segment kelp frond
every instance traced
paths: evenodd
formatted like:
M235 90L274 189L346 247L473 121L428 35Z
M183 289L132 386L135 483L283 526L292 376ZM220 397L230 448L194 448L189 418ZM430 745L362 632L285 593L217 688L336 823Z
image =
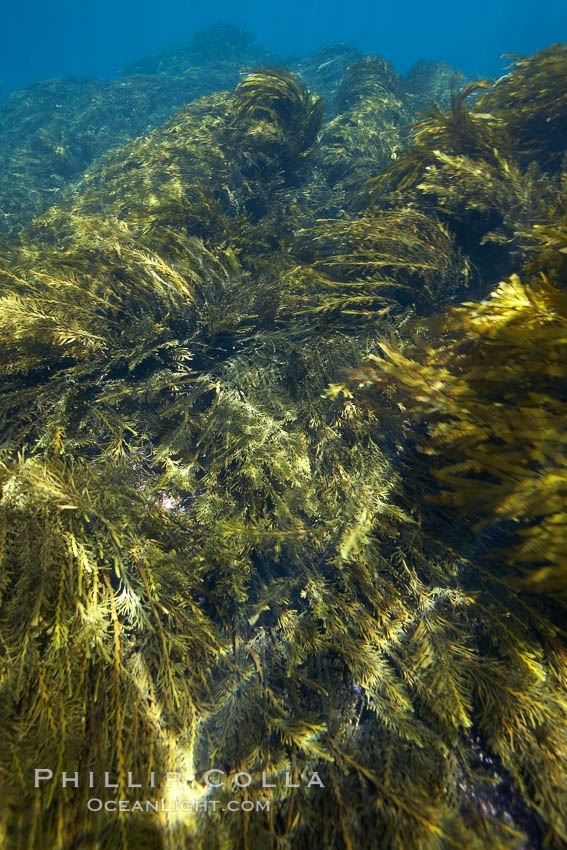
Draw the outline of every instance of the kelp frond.
M411 128L410 146L379 175L369 180L361 190L359 202L361 206L374 206L386 192L402 192L410 190L416 186L428 165L434 161L434 152L438 150L448 154L484 159L492 163L499 150L503 155L511 150L511 141L501 120L490 115L477 112L472 105L470 98L486 87L485 83L467 84L462 90L452 92L450 109L444 113L434 102Z
M452 299L457 289L467 284L469 270L467 262L455 248L450 234L440 221L408 208L370 215L351 221L331 221L320 223L310 232L318 247L318 258L308 266L295 269L291 275L299 294L290 297L296 311L324 315L328 322L334 317L359 324L379 322L389 313L411 305L422 311L429 312Z
M478 109L488 111L504 122L510 135L513 139L517 154L525 163L535 159L544 169L557 170L564 155L567 130L567 121L565 111L565 79L567 75L567 44L554 44L528 57L512 56L512 70L501 78L478 102Z
M273 170L280 164L284 169L294 172L311 150L316 140L321 124L324 108L322 100L310 94L307 88L299 83L289 71L276 68L262 68L249 72L235 89L231 128L243 136L245 142L256 155L263 168Z
M567 538L564 508L567 498L567 436L564 426L567 415L565 348L567 344L567 294L542 276L527 283L514 276L501 283L486 301L464 305L419 327L415 351L403 353L383 342L384 357L373 358L368 372L357 375L369 387L395 386L399 399L418 421L427 421L427 439L418 441L423 451L432 458L432 474L439 480L439 501L470 517L478 529L501 528L504 540L509 533L512 537L500 557L533 589L567 594Z

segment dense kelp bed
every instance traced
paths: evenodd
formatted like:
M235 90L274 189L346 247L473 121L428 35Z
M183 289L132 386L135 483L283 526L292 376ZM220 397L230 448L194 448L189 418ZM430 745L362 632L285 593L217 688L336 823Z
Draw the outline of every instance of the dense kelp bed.
M234 89L196 98L159 127L115 149L61 188L58 204L2 239L0 320L1 418L0 791L3 847L52 848L325 848L404 850L567 847L567 706L566 599L567 225L565 157L567 48L555 45L530 58L518 58L505 79L454 88L445 104L430 105L411 127L412 97L388 64L377 57L351 57L331 47L319 57L330 106L288 69L265 65L248 70ZM129 800L120 814L94 810L105 800ZM154 59L134 71L161 74L164 66ZM229 813L229 801L254 807ZM305 79L320 66L304 61Z

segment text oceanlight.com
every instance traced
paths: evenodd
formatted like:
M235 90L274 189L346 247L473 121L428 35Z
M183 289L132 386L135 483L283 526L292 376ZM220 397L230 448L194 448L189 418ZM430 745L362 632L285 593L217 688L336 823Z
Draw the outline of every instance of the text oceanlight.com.
M92 812L154 812L169 813L182 812L247 812L270 811L270 800L231 800L227 801L213 800L181 800L167 801L163 798L151 800L120 800L112 799L104 801L98 798L92 798L87 801L87 808Z

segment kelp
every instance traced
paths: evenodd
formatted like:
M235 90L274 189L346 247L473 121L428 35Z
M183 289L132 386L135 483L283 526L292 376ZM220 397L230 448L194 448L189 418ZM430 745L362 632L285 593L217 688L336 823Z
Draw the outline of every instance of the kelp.
M414 189L426 168L432 164L437 151L444 155L464 157L493 165L496 159L516 159L524 166L535 160L544 170L558 170L564 155L565 126L564 89L567 55L565 46L553 45L529 58L516 57L510 72L495 83L484 81L469 83L457 90L458 76L454 82L450 107L446 111L433 102L413 126L411 132L412 144L405 153L381 174L367 182L360 201L374 205L384 193Z
M405 486L412 504L424 500L420 526L424 535L460 561L459 582L483 606L488 592L512 605L507 615L488 616L500 636L486 634L481 713L474 722L540 813L551 826L546 840L552 846L564 846L564 797L558 773L550 786L547 774L530 787L522 777L551 757L540 750L542 723L554 740L553 751L564 765L567 753L563 716L567 707L563 684L552 685L547 675L532 665L546 653L526 656L524 640L516 630L500 632L505 617L526 619L536 631L562 626L567 591L565 517L565 419L567 412L564 347L567 340L565 278L560 279L565 241L561 220L541 231L541 254L536 250L522 280L516 274L501 282L488 299L451 308L443 314L407 325L398 342L382 340L381 351L351 373L351 382L331 385L327 396L365 404L376 418L376 432L405 446L400 460L409 478ZM513 689L514 699L522 702L528 687L534 701L517 730L524 740L515 739L512 705L505 709L491 690L489 667L497 646L516 670L532 668L520 690ZM539 605L529 594L543 594L551 601ZM509 730L504 738L498 730L501 723ZM549 262L549 278L541 269Z
M62 203L28 225L17 239L1 240L0 311L0 797L2 841L7 848L140 850L305 848L417 850L566 847L566 664L562 566L565 226L560 176L545 183L545 203L522 206L522 277L506 277L493 295L456 308L470 274L471 258L451 230L461 211L450 196L436 198L446 211L419 206L415 192L363 215L316 222L313 210L333 203L316 140L318 101L285 71L257 70L233 93L212 95L184 108L162 128L125 146L94 166ZM463 116L462 126L483 156L505 187L503 159L489 150L485 130L499 138L499 122ZM378 63L365 63L347 112L380 97ZM88 800L164 801L158 811L94 812ZM54 781L33 785L35 768L52 770ZM220 788L207 787L206 770L220 770Z
M233 264L225 266L196 239L185 240L174 263L168 263L132 237L124 223L76 218L52 222L50 236L58 227L59 251L53 254L44 228L44 251L23 248L18 264L3 272L4 294L2 299L3 427L7 438L2 448L3 523L3 695L8 694L1 750L18 741L15 768L27 773L32 762L80 765L101 775L109 769L122 774L126 764L144 776L177 760L188 733L186 760L192 758L197 728L216 684L209 676L229 648L223 631L234 616L231 606L245 596L252 544L234 530L245 523L266 525L266 510L289 516L286 499L291 495L305 511L309 463L298 454L302 440L257 410L205 369L238 346L254 318L245 316L249 298ZM51 836L49 824L65 833L64 842L83 841L91 834L85 802L73 823L64 812L71 796L47 794L33 819L32 834ZM216 497L212 469L199 468L198 457L218 457L213 469L227 481ZM145 826L141 819L128 840L149 843L159 826ZM248 500L234 496L243 482L255 493L255 512ZM30 737L27 730L38 709L47 712ZM258 489L261 464L266 480L265 502ZM24 824L6 838L18 847ZM18 564L30 556L30 570L20 575ZM83 649L71 658L70 639ZM101 841L108 832L102 823L95 831ZM119 831L105 846L125 840ZM215 626L210 613L225 611ZM197 423L208 408L211 422ZM235 434L240 426L245 455ZM277 506L273 497L278 486L282 495ZM14 800L4 781L8 803ZM99 784L88 795L104 792Z
M201 85L205 85L224 68L224 76L238 74L238 70L244 66L255 66L270 62L274 63L278 57L270 51L260 46L251 32L226 22L218 22L197 32L187 45L170 47L135 61L124 68L120 74L127 76L142 74L157 74L169 77L186 77L193 78L195 70L199 68ZM236 81L228 85L215 86L217 90L233 87Z
M316 225L309 233L318 248L317 257L308 265L298 267L290 273L294 284L291 299L297 311L323 316L328 323L336 316L342 324L350 318L359 325L383 321L386 315L410 306L421 312L430 312L451 301L459 287L466 287L469 275L468 261L455 249L451 236L439 220L423 215L410 207L403 209L374 214L349 221L333 220Z
M456 233L467 227L474 232L480 246L492 243L506 247L508 268L512 263L519 269L534 244L534 222L544 222L555 215L564 202L564 179L548 175L534 162L523 169L515 160L508 160L496 152L495 161L477 160L461 155L453 156L436 150L433 163L428 166L422 179L416 188L424 202L432 204L436 214L441 216Z
M563 205L555 210L543 223L534 224L529 234L532 240L531 250L526 267L526 272L531 275L543 272L550 280L560 287L564 288L567 281L567 206L565 199L567 192L567 171L562 173L563 199Z
M58 78L31 85L11 95L3 102L0 114L0 155L1 171L0 186L1 230L14 232L60 200L72 182L79 179L93 162L126 142L159 126L178 108L199 96L214 91L214 85L190 84L179 78L164 79L139 75L118 80L86 80L74 78Z
M139 217L145 209L151 214L152 207L167 203L170 196L179 203L186 191L190 199L194 193L194 186L207 184L213 187L212 198L231 210L229 195L231 166L227 152L220 146L219 135L226 125L230 99L228 93L218 93L208 97L200 99L178 111L170 121L148 135L140 137L107 156L92 173L88 171L69 197L69 202L79 214L97 215L104 211L125 220L132 212Z
M524 65L520 64L503 80L493 84L488 81L470 83L458 90L455 81L450 108L444 111L434 102L410 128L410 145L379 174L367 181L358 194L357 204L360 210L397 209L410 203L423 213L438 216L454 237L457 247L470 258L473 274L473 288L481 298L506 274L519 271L529 252L532 226L537 223L542 225L562 207L565 188L558 157L553 162L537 153L538 135L534 122L526 121L521 132L514 122L515 111L497 108L500 85L516 86L524 93L531 89L523 86ZM538 54L529 61L534 63L530 86L536 78L549 94L550 102L527 101L519 109L539 111L537 121L539 127L549 119L552 124L560 119L559 91L563 92L562 51L551 47L547 61ZM559 157L562 143L557 142ZM533 147L527 139L532 134ZM544 108L550 109L545 119Z
M567 399L566 395L565 348L567 341L567 297L564 259L565 232L559 226L535 230L543 244L534 254L522 281L516 274L503 281L484 301L462 305L415 328L413 344L403 351L382 342L383 357L373 357L368 386L388 380L409 413L427 421L427 438L420 447L432 460L432 473L440 483L439 501L470 517L479 534L488 527L501 533L503 540L495 552L529 589L567 595L567 540L564 511L567 477L565 465ZM554 253L557 258L550 278L542 270Z
M409 122L410 114L399 79L390 63L378 57L367 57L349 66L343 85L336 93L334 104L335 117L323 128L320 142L319 165L336 198L335 203L338 209L350 204L352 195L359 190L374 170L386 167L398 154L402 146L402 135L398 130Z
M471 82L461 72L457 72L454 68L444 61L426 61L422 60L413 65L410 69L401 79L402 86L410 96L413 106L418 112L426 110L433 101L443 112L451 108L451 94L457 79L461 87Z
M233 89L241 77L241 67L279 61L278 57L258 46L250 33L229 25L217 24L198 33L188 47L171 49L128 66L116 80L90 80L66 77L36 83L10 95L3 103L0 113L0 161L2 173L0 180L0 231L16 231L62 198L73 181L80 179L90 165L111 151L163 124L178 109L201 97L220 91Z
M495 83L478 102L478 110L486 110L503 121L514 141L516 153L522 162L537 161L544 169L553 171L560 168L565 149L565 137L567 130L565 111L565 93L564 82L567 71L567 44L555 44L537 52L531 57L512 56L512 70Z
M338 43L323 47L308 56L289 61L289 67L293 74L301 78L311 91L315 92L322 97L325 104L327 119L335 117L335 97L338 91L344 84L345 75L351 65L362 59L362 54L351 45L343 43Z
M511 150L511 143L504 122L488 114L478 113L471 107L471 98L490 84L482 82L466 84L462 89L453 88L450 109L444 111L434 102L426 109L422 117L411 126L411 145L378 176L369 180L361 191L359 204L373 207L383 195L389 192L406 192L416 187L427 167L433 163L437 149L447 154L479 158L493 164L499 151L503 156Z
M95 171L87 173L65 200L65 204L80 214L100 214L102 209L147 231L151 228L157 240L163 238L165 229L172 229L211 240L211 244L226 241L233 224L234 239L239 240L243 225L253 228L257 220L265 216L279 221L294 214L285 211L293 202L293 191L298 172L306 169L322 118L322 102L307 92L287 71L261 69L247 74L232 93L221 93L197 100L181 110L161 128L108 156Z
M324 107L321 99L313 96L305 86L301 86L289 72L274 67L250 71L234 90L234 104L229 127L238 135L253 157L250 165L265 175L282 169L290 176L301 166L313 147L321 125Z

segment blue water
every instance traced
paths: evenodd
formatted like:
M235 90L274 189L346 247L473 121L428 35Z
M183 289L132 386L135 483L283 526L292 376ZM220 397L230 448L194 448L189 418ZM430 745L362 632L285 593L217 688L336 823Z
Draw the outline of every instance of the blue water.
M567 40L567 3L563 0L548 0L543 5L523 0L478 0L474 3L425 2L421 0L408 0L404 3L361 0L318 2L256 0L197 3L190 0L137 0L31 0L3 9L0 30L0 96L33 81L58 76L73 75L103 78L114 76L122 66L145 55L175 44L187 44L197 30L221 20L252 30L259 43L286 56L294 54L304 55L321 46L337 40L354 43L361 52L379 54L389 59L400 74L418 60L443 59L472 77L500 75L506 62L498 57L503 53L529 54L551 43Z

